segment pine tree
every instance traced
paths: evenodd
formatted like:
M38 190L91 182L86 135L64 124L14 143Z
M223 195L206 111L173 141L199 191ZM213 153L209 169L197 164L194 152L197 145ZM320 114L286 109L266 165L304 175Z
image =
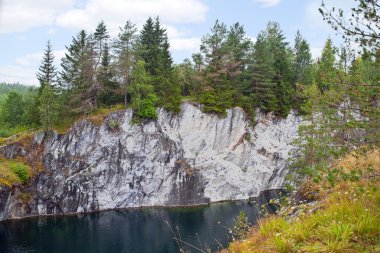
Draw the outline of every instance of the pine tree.
M38 73L36 74L40 84L39 90L38 94L41 95L42 91L43 90L45 85L48 85L52 87L55 87L56 83L56 77L57 75L56 68L54 65L54 55L52 51L52 47L50 41L48 41L44 53Z
M116 64L118 76L121 81L123 87L124 101L125 106L127 107L128 101L128 88L130 84L130 75L132 70L132 66L136 60L136 56L137 30L134 25L131 21L127 21L124 27L120 27L120 31L116 40L114 44L116 55L116 60L117 58Z
M227 51L226 43L228 35L228 31L226 25L217 20L211 29L211 33L204 36L201 43L200 50L202 56L204 67L201 71L202 85L202 91L199 98L200 102L204 105L204 110L207 112L213 112L224 115L226 110L232 106L233 102L233 92L231 84L231 80L228 79L228 61L226 61Z

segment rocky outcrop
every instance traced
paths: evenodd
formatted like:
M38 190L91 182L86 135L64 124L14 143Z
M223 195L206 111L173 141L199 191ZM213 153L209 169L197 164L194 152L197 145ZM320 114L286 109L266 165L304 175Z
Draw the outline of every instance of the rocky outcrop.
M132 110L120 111L108 115L103 125L99 126L85 120L78 122L64 135L54 133L49 136L38 134L31 145L43 146L43 158L44 170L32 179L27 186L0 189L0 219L35 215L93 211L117 208L164 205L182 205L201 204L215 201L245 199L259 195L260 191L282 187L286 171L286 161L292 148L291 142L296 136L300 118L291 113L286 119L279 119L270 114L257 113L257 121L255 127L251 127L243 111L239 108L229 109L225 118L203 113L198 105L184 103L178 116L159 108L157 120L138 124L131 123ZM28 156L28 152L19 147L10 146L3 148L2 153L7 156ZM29 194L27 199L21 194Z

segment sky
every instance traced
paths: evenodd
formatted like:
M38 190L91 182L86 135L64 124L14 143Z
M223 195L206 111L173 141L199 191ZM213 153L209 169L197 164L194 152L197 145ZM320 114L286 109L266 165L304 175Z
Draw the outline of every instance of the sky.
M120 26L124 26L126 21L131 20L140 29L147 18L159 16L163 25L167 30L173 58L175 63L180 63L198 51L202 36L208 33L217 19L229 26L236 22L244 25L247 36L254 40L260 31L264 30L269 21L277 21L292 46L297 29L309 43L312 54L315 59L320 56L323 47L329 35L337 47L342 43L341 37L334 32L323 20L318 11L322 0L106 0L0 0L0 82L17 83L32 85L37 85L36 73L40 64L47 41L51 41L55 57L55 63L58 68L61 60L65 53L65 45L69 45L73 38L82 28L92 33L100 21L104 21L112 37L116 37ZM348 7L352 0L325 0L327 6L341 6Z

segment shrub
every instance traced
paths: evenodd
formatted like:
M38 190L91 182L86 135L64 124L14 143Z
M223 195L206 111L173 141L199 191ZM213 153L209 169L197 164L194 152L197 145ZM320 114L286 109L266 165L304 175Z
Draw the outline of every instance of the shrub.
M109 120L107 123L108 127L112 130L116 129L118 126L118 122L114 120Z
M22 164L16 163L12 163L11 165L10 163L10 168L19 178L24 185L29 179L30 177L30 174L27 166Z
M155 119L157 118L157 114L155 106L156 100L157 102L157 98L154 94L150 94L146 97L148 98L141 99L139 102L139 106L135 111L135 113L138 118L145 119Z

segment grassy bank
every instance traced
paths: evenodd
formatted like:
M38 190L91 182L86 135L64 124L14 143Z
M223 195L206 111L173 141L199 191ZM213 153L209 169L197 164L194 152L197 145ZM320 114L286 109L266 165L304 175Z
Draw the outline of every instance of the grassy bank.
M6 159L0 157L0 186L2 185L6 185L10 187L15 184L21 184L25 183L30 179L31 175L31 170L29 166L22 162L14 160L10 160Z
M232 242L227 249L221 252L343 252L380 252L380 149L375 149L352 153L338 161L325 172L321 180L317 184L311 180L304 185L302 194L316 196L317 201L291 206L285 207L282 215L268 216L260 221L257 227L251 229L247 238Z

